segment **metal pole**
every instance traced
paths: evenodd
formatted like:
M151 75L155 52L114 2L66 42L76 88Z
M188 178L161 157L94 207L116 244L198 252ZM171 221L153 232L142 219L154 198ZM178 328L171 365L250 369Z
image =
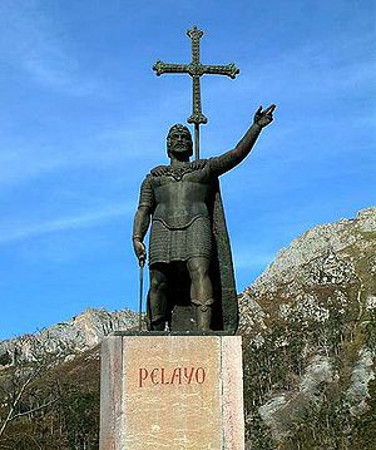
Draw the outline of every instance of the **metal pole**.
M200 154L199 143L200 145L199 138L199 123L195 123L195 159L198 160L200 159Z
M143 276L144 260L141 260L140 263L140 282L139 301L139 331L143 330L142 329L142 312L143 292Z

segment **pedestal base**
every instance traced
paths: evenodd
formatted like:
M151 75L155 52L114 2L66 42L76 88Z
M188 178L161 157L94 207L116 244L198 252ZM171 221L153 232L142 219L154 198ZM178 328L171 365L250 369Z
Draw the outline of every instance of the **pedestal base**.
M243 388L242 369L241 337L220 335L160 335L156 334L130 335L126 333L117 333L105 339L102 345L100 450L244 450Z

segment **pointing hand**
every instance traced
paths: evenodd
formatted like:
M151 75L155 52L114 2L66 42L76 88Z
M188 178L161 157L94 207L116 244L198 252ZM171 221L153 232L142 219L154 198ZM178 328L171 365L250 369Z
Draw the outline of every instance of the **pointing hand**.
M254 116L254 124L258 125L262 128L270 124L273 120L273 113L276 108L276 104L272 104L265 110L264 111L262 106L259 107Z

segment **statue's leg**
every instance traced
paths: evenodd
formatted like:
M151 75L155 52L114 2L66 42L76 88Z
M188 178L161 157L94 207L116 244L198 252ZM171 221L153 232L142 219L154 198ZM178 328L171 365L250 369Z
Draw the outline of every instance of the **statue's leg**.
M148 319L148 327L149 331L164 331L168 315L167 285L167 281L166 268L159 264L157 267L153 266L150 270L150 284L147 301Z
M211 280L209 276L210 261L209 258L203 257L192 257L187 261L187 266L191 281L191 302L198 307L197 311L198 323L198 329L202 331L207 331L211 329L212 306L214 302L213 295L213 289Z

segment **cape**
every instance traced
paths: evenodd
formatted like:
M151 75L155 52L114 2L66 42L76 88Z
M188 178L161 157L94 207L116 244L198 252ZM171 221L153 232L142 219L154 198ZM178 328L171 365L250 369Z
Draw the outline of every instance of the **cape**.
M230 241L226 223L222 199L221 197L219 181L217 177L213 182L214 191L215 189L212 215L214 250L212 261L212 271L211 276L215 294L216 304L220 302L219 308L213 307L213 330L220 329L222 323L223 330L231 334L235 334L238 327L239 317L236 286L234 272Z

